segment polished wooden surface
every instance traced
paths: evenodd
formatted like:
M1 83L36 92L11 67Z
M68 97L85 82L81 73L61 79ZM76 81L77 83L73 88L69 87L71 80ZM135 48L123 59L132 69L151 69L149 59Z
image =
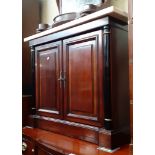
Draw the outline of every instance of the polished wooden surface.
M63 41L64 63L64 72L66 75L66 82L64 90L64 101L65 111L64 109L65 115L65 119L68 120L76 122L98 126L102 126L103 124L103 102L100 95L103 93L102 89L100 93L99 86L102 82L102 79L97 78L102 74L103 70L102 71L101 69L99 73L100 66L99 65L99 58L103 57L102 56L102 31L100 30L98 31L94 31L94 32L81 35L74 37L72 37Z
M133 144L133 104L134 103L130 102L130 126L131 140L131 144Z
M98 147L97 145L83 141L76 139L67 137L62 135L49 132L40 129L34 128L24 128L23 131L23 135L29 140L34 140L37 146L38 145L43 145L42 148L43 149L39 149L39 153L41 153L37 155L42 155L46 154L46 152L52 153L54 149L54 151L62 154L66 154L73 153L77 155L110 155L111 153L104 152L97 149ZM126 145L124 146L123 146L117 151L112 154L114 155L132 155L132 147L129 146L131 145ZM37 150L34 151L37 152ZM54 155L56 155L55 153Z
M81 124L82 123L77 123L64 120L49 118L50 117L45 117L37 116L37 118L33 119L35 122L35 127L49 131L62 134L67 136L76 138L87 141L97 144L98 144L99 134L98 136L99 128L93 126Z
M38 147L37 150L37 155L53 155L55 154L51 154L45 150L40 147Z
M55 42L57 43L52 43L36 47L36 54L35 58L36 62L36 94L37 112L38 114L48 116L54 117L58 117L58 115L61 115L61 105L62 107L61 98L61 81L58 81L59 77L60 77L61 63L61 42Z

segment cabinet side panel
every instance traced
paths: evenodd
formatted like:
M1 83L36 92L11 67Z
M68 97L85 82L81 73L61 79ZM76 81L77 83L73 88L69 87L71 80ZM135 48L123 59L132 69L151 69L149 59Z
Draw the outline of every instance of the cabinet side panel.
M129 112L130 108L129 99L129 74L128 47L128 32L118 27L114 27L114 25L111 29L111 42L110 46L111 58L111 86L112 90L111 93L112 111L113 129L129 128L129 120L130 116Z
M130 111L129 96L129 73L128 52L128 33L125 29L125 26L124 26L120 24L116 21L116 23L114 22L110 25L110 29L109 34L110 38L108 43L110 43L110 74L110 101L111 123L111 128L109 129L101 129L99 135L99 145L110 149L114 149L121 146L122 145L131 143L130 142L130 123L129 119L130 119L129 115L130 117L129 109Z

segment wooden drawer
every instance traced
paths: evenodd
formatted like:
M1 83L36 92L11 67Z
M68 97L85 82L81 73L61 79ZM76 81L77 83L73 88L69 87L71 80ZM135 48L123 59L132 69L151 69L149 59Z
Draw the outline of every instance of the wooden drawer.
M22 144L22 155L34 155L35 153L35 147L34 142L29 139L28 139L25 137L23 137Z

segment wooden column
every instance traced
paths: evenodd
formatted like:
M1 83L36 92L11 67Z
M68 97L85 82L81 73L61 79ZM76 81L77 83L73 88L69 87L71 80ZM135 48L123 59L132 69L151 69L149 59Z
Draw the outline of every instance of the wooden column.
M104 125L105 129L110 130L111 128L111 124L112 120L111 115L111 108L110 91L110 27L108 26L104 26L103 33L104 37L103 35L104 41L103 45L104 53L104 90L107 90L105 91L104 92Z

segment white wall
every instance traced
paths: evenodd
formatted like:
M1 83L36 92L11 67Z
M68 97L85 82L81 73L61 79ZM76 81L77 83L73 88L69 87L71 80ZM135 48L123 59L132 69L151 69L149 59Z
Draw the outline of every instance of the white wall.
M122 10L123 11L128 12L128 0L111 0L111 5L113 5Z
M41 6L41 23L46 23L51 25L53 22L53 18L59 14L58 9L56 2L56 0L40 0Z
M53 18L59 14L58 8L56 2L56 0L39 0L41 5L41 23L46 23L51 25L53 22ZM110 1L110 4L115 6L122 10L123 11L128 12L128 0L110 0ZM109 1L109 0L106 0L108 1Z

